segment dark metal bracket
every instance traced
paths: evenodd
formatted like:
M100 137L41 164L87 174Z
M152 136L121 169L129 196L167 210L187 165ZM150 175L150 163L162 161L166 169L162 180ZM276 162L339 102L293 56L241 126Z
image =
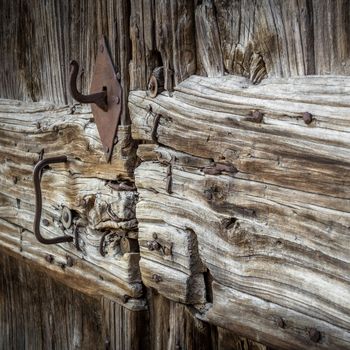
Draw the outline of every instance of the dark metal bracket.
M91 103L92 112L95 120L102 144L103 144L105 155L107 162L111 161L114 146L117 142L117 131L122 109L122 88L119 81L120 77L115 71L108 49L105 38L103 36L99 43L92 81L89 95L85 95L79 92L77 88L77 79L79 68L77 61L71 61L71 69L69 86L72 97L77 101L81 103Z
M40 230L40 226L42 207L42 195L40 183L41 183L41 179L42 171L44 167L50 164L57 163L63 163L67 162L67 156L59 156L57 157L47 158L42 160L37 163L34 169L34 174L33 174L35 194L36 202L34 222L34 232L35 236L40 243L47 244L55 244L65 242L69 242L73 241L73 237L67 236L63 236L50 239L44 238L41 234Z

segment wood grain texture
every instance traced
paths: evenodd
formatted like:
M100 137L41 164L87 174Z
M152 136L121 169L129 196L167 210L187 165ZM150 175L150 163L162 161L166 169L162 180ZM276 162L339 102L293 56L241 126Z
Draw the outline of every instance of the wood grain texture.
M161 226L167 227L169 242L173 230L183 233L190 230L197 236L199 257L209 271L218 287L213 289L213 307L208 314L210 322L271 345L283 348L309 348L311 340L310 331L316 329L319 335L315 345L325 348L345 348L349 346L349 251L348 231L350 224L348 181L350 147L349 142L349 122L350 102L344 94L349 84L347 77L312 77L268 80L258 86L252 85L248 80L232 76L223 78L205 78L193 76L179 85L171 98L165 92L154 99L147 98L144 92L131 92L129 101L134 138L151 143L154 132L153 122L156 115L161 115L156 132L158 147L147 145L139 147L138 154L145 161L136 169L136 184L141 197L136 210L140 227L149 227L148 232L155 231ZM267 308L274 308L274 313L288 324L286 331L274 332ZM247 315L250 308L261 315L261 321L252 326ZM231 290L240 295L232 308L224 306ZM306 125L301 116L306 110L312 114L312 122ZM171 192L168 191L167 168L171 164ZM232 326L224 321L231 319L231 313L240 318L239 328L232 317ZM256 111L261 112L262 120L257 122ZM248 304L243 306L243 300L250 300ZM260 300L268 303L264 307ZM221 306L215 306L215 299Z
M70 289L50 278L44 273L36 271L33 266L9 257L1 253L0 260L1 271L0 278L0 349L21 349L26 350L39 349L104 349L104 341L102 337L102 320L99 300L79 293Z
M97 349L106 350L147 349L148 340L145 330L144 324L147 319L147 311L131 311L115 302L104 298L91 297L69 288L64 284L48 276L47 271L40 271L23 258L15 259L2 253L0 257L1 272L0 277L0 349L42 350L47 349L76 349L93 350Z
M123 99L122 103L126 106L129 87L129 71L130 49L129 26L130 9L128 1L121 0L117 1L97 1L89 0L69 2L52 0L44 2L36 0L30 2L19 0L13 1L2 1L0 5L0 13L2 26L0 32L1 52L6 53L1 56L1 65L0 78L3 83L0 88L0 97L28 101L49 101L58 105L74 104L68 90L69 64L72 59L76 60L84 70L84 74L81 79L81 90L86 93L89 91L97 49L99 37L104 34L110 47L111 56L116 68L120 72L123 91ZM127 108L123 108L120 124L127 125L129 121Z
M148 81L154 68L164 66L165 88L170 91L173 89L174 84L181 82L196 71L196 60L194 26L194 7L192 1L175 1L163 0L151 1L147 0L141 1L132 0L131 3L130 35L132 44L132 59L130 62L130 70L131 90L140 89L146 89Z
M0 198L1 227L2 245L17 255L22 255L68 281L71 286L77 283L82 268L86 273L81 278L90 282L77 287L89 294L106 294L133 309L144 308L144 300L137 300L143 295L138 264L139 258L137 239L137 222L135 216L135 209L137 194L131 182L136 159L134 143L130 138L130 126L121 127L118 133L119 141L115 148L112 164L106 164L95 124L91 122L91 114L78 108L72 113L69 108L54 108L53 105L2 100L0 111L0 156L2 163L0 173L0 180L2 191ZM63 234L73 236L74 243L62 243L60 247L40 245L32 235L34 215L33 166L40 159L64 154L68 156L68 163L54 165L49 169L44 171L41 184L43 196L43 218L47 224L41 226L42 235L46 237L55 237ZM68 207L73 215L73 225L67 229L62 228L61 220L62 207ZM66 255L70 255L77 263L71 268L67 267ZM44 257L50 253L54 259L54 263L48 264ZM124 301L126 295L128 300Z

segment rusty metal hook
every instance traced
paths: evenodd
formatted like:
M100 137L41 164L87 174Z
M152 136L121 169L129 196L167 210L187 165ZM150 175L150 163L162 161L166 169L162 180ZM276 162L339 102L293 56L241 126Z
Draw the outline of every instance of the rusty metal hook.
M81 103L94 103L103 110L106 111L108 110L107 97L107 89L100 92L88 95L84 95L78 91L77 86L77 79L79 68L79 64L73 59L70 63L71 68L69 85L71 94L75 100Z
M40 182L41 184L41 177L43 168L48 165L54 163L59 163L63 162L63 163L67 162L67 156L59 156L57 157L47 158L42 160L37 163L34 169L33 175L36 203L34 222L34 232L35 236L40 243L47 244L55 244L65 242L69 242L73 240L73 237L67 236L63 236L50 239L45 238L41 235L40 230L40 226L42 207L42 196Z

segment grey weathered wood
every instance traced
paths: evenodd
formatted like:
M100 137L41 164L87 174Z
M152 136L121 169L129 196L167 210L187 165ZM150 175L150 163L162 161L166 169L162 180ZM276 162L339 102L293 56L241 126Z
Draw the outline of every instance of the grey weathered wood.
M2 192L0 196L1 230L1 246L6 248L14 254L23 256L51 272L71 285L75 285L80 277L84 282L76 286L89 294L106 294L122 303L125 295L132 298L141 298L142 289L138 264L139 256L138 250L124 251L121 245L125 235L136 242L137 236L137 224L135 216L135 207L137 196L135 189L127 190L118 190L118 186L129 185L132 179L136 156L128 126L119 129L119 141L115 148L111 165L106 163L96 127L91 121L91 114L78 109L72 115L69 108L55 108L48 104L25 103L9 100L2 100L0 110L0 132L1 136L0 155L1 162L0 177ZM41 225L41 234L48 238L64 234L60 225L61 209L64 205L74 212L79 238L79 250L71 243L61 243L59 247L39 244L32 233L34 217L33 167L39 159L40 154L45 158L52 156L68 155L68 163L53 165L50 170L44 172L41 184L43 195L43 219L49 221L47 225ZM144 301L130 299L124 304L132 308L144 308ZM105 231L110 232L106 240L104 258L100 253L100 242ZM76 261L73 267L67 267L66 257L67 253ZM48 264L45 258L45 254L53 254L54 264ZM74 237L74 225L64 233Z
M138 153L145 161L136 169L136 184L141 197L137 207L137 216L140 227L147 227L148 233L166 228L168 243L174 242L172 231L181 232L178 237L191 230L197 238L199 257L215 280L213 292L213 306L203 317L211 322L267 344L283 348L309 348L313 346L343 348L349 347L349 302L350 298L348 229L350 222L348 182L349 162L349 122L350 102L343 94L350 86L347 77L313 77L267 80L258 87L239 77L207 78L193 76L177 86L171 98L165 93L152 100L143 92L132 92L130 98L133 138L152 142L154 115L161 115L156 135L159 146L146 145L139 148ZM273 316L284 320L287 326L279 331L274 331ZM314 346L309 333L312 328L320 332L319 343ZM307 110L313 115L313 121L307 125L300 116ZM167 168L171 164L171 193L167 189ZM141 274L143 259L156 259L141 248ZM257 123L253 113L257 110L264 114L261 123ZM151 285L160 292L174 297L173 291ZM262 318L251 325L250 311ZM163 270L161 266L154 265L153 273ZM164 272L169 262L163 260ZM151 104L152 113L147 112Z

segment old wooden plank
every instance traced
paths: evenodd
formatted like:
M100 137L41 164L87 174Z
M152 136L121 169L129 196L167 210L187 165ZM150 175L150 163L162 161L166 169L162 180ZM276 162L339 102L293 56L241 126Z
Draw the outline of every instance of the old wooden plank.
M270 345L282 349L348 349L350 341L349 333L346 329L332 325L303 313L298 313L291 309L283 307L277 304L270 303L264 299L257 298L249 294L239 292L215 282L213 283L214 303L212 308L208 311L206 316L209 321L229 329L234 332ZM228 314L227 310L232 310Z
M2 253L0 257L1 272L0 277L0 313L1 317L0 328L0 349L51 349L55 348L68 349L105 349L102 337L102 320L99 300L90 296L85 295L71 289L47 276L45 272L40 272L31 265Z
M338 198L339 210L333 210L317 205L318 201L301 191L290 191L281 187L243 180L227 174L205 174L203 170L191 165L188 154L182 157L178 156L172 163L172 193L168 193L162 164L155 161L144 161L136 170L136 182L140 195L140 201L137 206L137 217L141 226L145 224L157 232L160 224L168 228L166 232L185 232L191 229L197 238L200 258L209 270L215 281L236 292L250 295L295 312L298 318L309 317L322 324L323 329L328 333L332 332L333 327L337 327L345 344L350 322L348 317L349 305L349 243L347 232L350 221L350 214ZM154 265L154 273L162 270L162 266ZM221 312L231 313L231 307L224 307ZM336 344L336 340L327 340L325 344ZM249 333L244 334L242 325L241 335L252 337ZM161 155L167 153L162 148L158 148ZM274 337L283 339L283 334L276 334ZM296 345L290 339L285 342L290 342L291 348ZM194 159L192 164L205 161ZM261 305L257 302L254 306L258 310ZM256 340L264 342L261 338L253 337ZM246 318L241 317L243 325ZM222 321L227 316L222 314ZM258 311L264 314L265 309ZM219 296L224 300L226 296Z
M130 136L130 126L122 126L119 131L119 141L115 148L112 164L106 164L95 124L91 122L91 114L78 108L72 115L68 107L58 108L49 104L26 103L2 100L0 111L0 132L1 136L0 151L1 160L0 179L2 190L0 197L0 209L2 221L2 245L11 251L26 257L35 263L54 271L63 278L72 273L71 286L79 279L79 269L86 263L89 294L107 294L124 304L125 295L130 299L125 305L136 309L145 302L137 299L142 296L142 289L138 263L137 222L135 216L135 209L137 194L132 184L133 168L136 161L136 150ZM51 246L44 246L37 242L32 234L34 217L33 167L39 159L63 154L68 156L68 164L56 164L44 172L41 183L43 198L43 219L46 225L41 225L42 234L46 237L54 237L64 234L74 236L74 243L62 243L59 248ZM61 211L63 207L69 208L73 215L73 225L65 230L61 223ZM66 269L66 254L71 256L77 263L75 267ZM56 262L49 267L45 259L46 254L51 254ZM17 227L14 237L9 238L13 232L10 225Z
M1 78L0 97L28 101L49 101L56 104L63 105L74 103L68 91L69 64L72 59L76 59L84 70L84 74L81 79L81 88L84 93L89 91L97 49L98 41L102 34L106 35L110 48L112 59L121 75L121 83L123 90L123 103L126 107L129 85L129 78L128 65L130 60L129 37L129 27L130 7L128 1L82 1L68 2L51 0L45 3L35 0L29 3L17 0L10 2L0 2L0 13L2 26L0 32L1 49L4 54L1 58ZM129 122L127 107L122 110L121 123L126 126Z
M324 85L325 78L296 78L280 84L276 81L271 85L250 86L246 81L236 77L214 78L202 78L193 76L178 86L173 98L161 95L154 99L146 98L143 92L132 92L129 104L133 121L133 138L152 141L153 127L156 114L162 114L156 132L158 142L175 149L197 156L212 159L218 163L228 163L238 170L235 176L248 180L257 181L329 196L347 200L348 196L348 189L346 172L349 166L349 122L347 116L349 112L349 102L340 89L348 90L346 78L327 78L329 85ZM302 116L306 110L313 115L313 121L308 125L304 123ZM264 115L261 123L256 123L252 114L256 109ZM343 83L341 89L332 87L338 83ZM148 112L148 105L152 105L152 113ZM302 178L300 174L300 169L304 169ZM280 95L276 90L281 85Z

